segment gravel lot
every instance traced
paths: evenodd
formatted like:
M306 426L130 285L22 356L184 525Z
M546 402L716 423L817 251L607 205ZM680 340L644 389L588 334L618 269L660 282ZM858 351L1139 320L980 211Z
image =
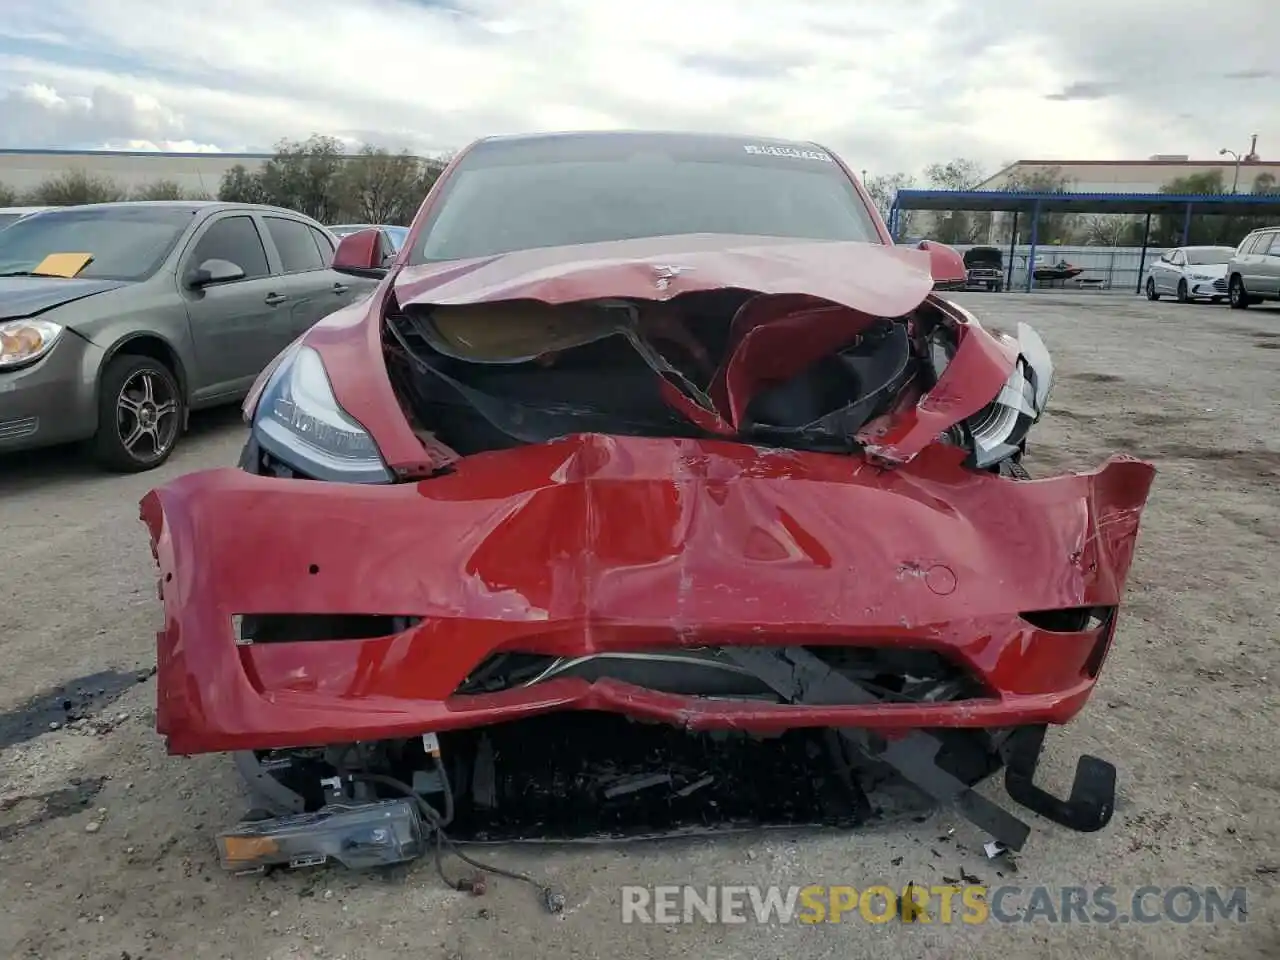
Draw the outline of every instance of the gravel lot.
M223 758L168 758L152 729L154 637L159 615L152 564L136 503L145 490L180 473L234 462L245 434L234 411L201 417L169 465L147 476L106 478L62 452L0 460L0 651L0 744L0 834L0 958L327 958L613 956L810 957L1088 957L1107 949L1122 957L1280 956L1274 892L1280 860L1280 773L1275 761L1280 627L1276 582L1280 514L1280 309L1194 306L1088 295L965 295L964 304L997 324L1029 318L1042 332L1058 360L1060 380L1028 465L1036 474L1092 466L1113 450L1151 457L1160 469L1143 526L1119 637L1094 698L1077 724L1052 734L1044 773L1061 791L1080 751L1112 758L1121 772L1118 810L1106 832L1084 838L1038 821L1015 874L984 860L975 829L945 812L923 823L850 835L546 852L500 851L499 862L538 871L568 895L566 914L549 918L526 886L495 878L483 900L445 890L428 861L385 877L330 870L253 879L224 876L217 866L210 835L243 811L237 780ZM1248 922L1204 924L910 926L853 922L818 927L621 925L618 887L628 883L935 884L962 871L988 884L1226 885L1248 887ZM87 721L67 727L54 689L93 674ZM82 708L72 685L73 717Z

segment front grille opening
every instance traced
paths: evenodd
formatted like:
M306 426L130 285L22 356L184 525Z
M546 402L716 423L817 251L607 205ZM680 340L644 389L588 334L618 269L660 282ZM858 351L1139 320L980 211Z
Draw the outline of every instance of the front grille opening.
M794 730L768 738L735 731L693 732L671 725L639 722L611 713L575 711L543 715L486 727L438 734L441 754L456 812L448 834L463 842L604 842L713 835L771 828L849 828L928 813L929 801L882 766L852 750L833 730ZM305 809L317 809L327 801L321 783L338 771L374 773L411 784L441 810L445 782L416 739L257 753L259 770L302 798ZM984 731L968 731L969 748L999 763ZM372 783L363 799L398 796L394 789ZM971 761L966 765L970 776L986 774L988 763Z
M508 651L488 658L466 678L456 691L460 696L490 693L571 677L592 681L609 678L655 691L702 698L780 702L776 693L758 678L725 658L720 647L620 651L576 658ZM858 682L864 689L887 702L941 702L986 697L989 692L976 677L941 654L932 651L894 648L820 645L804 647L833 669Z
M1041 611L1022 612L1018 615L1033 626L1044 631L1058 633L1076 633L1097 630L1110 624L1116 607L1080 607Z
M233 616L232 622L237 644L246 645L261 643L303 642L371 639L393 635L409 629L421 621L421 617L365 614L256 614Z

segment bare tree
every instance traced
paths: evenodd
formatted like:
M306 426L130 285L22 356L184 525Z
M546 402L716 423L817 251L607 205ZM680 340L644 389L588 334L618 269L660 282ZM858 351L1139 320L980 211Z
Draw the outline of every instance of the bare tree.
M944 243L971 243L989 233L990 217L989 213L974 213L962 211L944 211L933 216L931 233L934 238ZM957 158L944 163L931 163L925 169L925 176L932 188L941 190L962 191L973 189L984 179L983 167L976 161L963 158Z
M931 163L925 169L925 175L931 186L937 189L958 191L974 189L984 178L983 167L979 162L969 159L957 158L944 163Z
M888 222L888 217L893 208L893 199L901 189L910 189L915 187L915 178L906 173L883 173L863 180L863 185L872 196L872 201L884 221ZM911 210L899 210L899 229L902 234L910 233Z
M132 194L131 199L147 201L148 200L181 200L188 199L187 194L179 184L171 180L159 180L144 185L135 189Z
M9 207L17 205L18 195L13 189L4 184L0 184L0 207Z

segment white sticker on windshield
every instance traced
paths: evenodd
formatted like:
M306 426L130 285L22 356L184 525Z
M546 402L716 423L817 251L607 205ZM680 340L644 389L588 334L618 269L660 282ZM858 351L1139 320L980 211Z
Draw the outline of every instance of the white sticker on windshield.
M786 146L766 145L745 145L744 149L747 153L755 155L762 155L821 161L830 163L834 162L830 155L820 150L809 150Z

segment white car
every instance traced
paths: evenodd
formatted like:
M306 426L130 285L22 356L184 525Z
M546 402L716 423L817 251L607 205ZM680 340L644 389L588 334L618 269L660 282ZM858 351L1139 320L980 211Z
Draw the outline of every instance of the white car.
M1228 263L1235 252L1234 248L1222 246L1186 246L1167 251L1153 264L1145 285L1147 300L1157 300L1163 295L1173 295L1180 303L1199 299L1209 299L1216 303L1221 302L1227 294L1226 272Z

